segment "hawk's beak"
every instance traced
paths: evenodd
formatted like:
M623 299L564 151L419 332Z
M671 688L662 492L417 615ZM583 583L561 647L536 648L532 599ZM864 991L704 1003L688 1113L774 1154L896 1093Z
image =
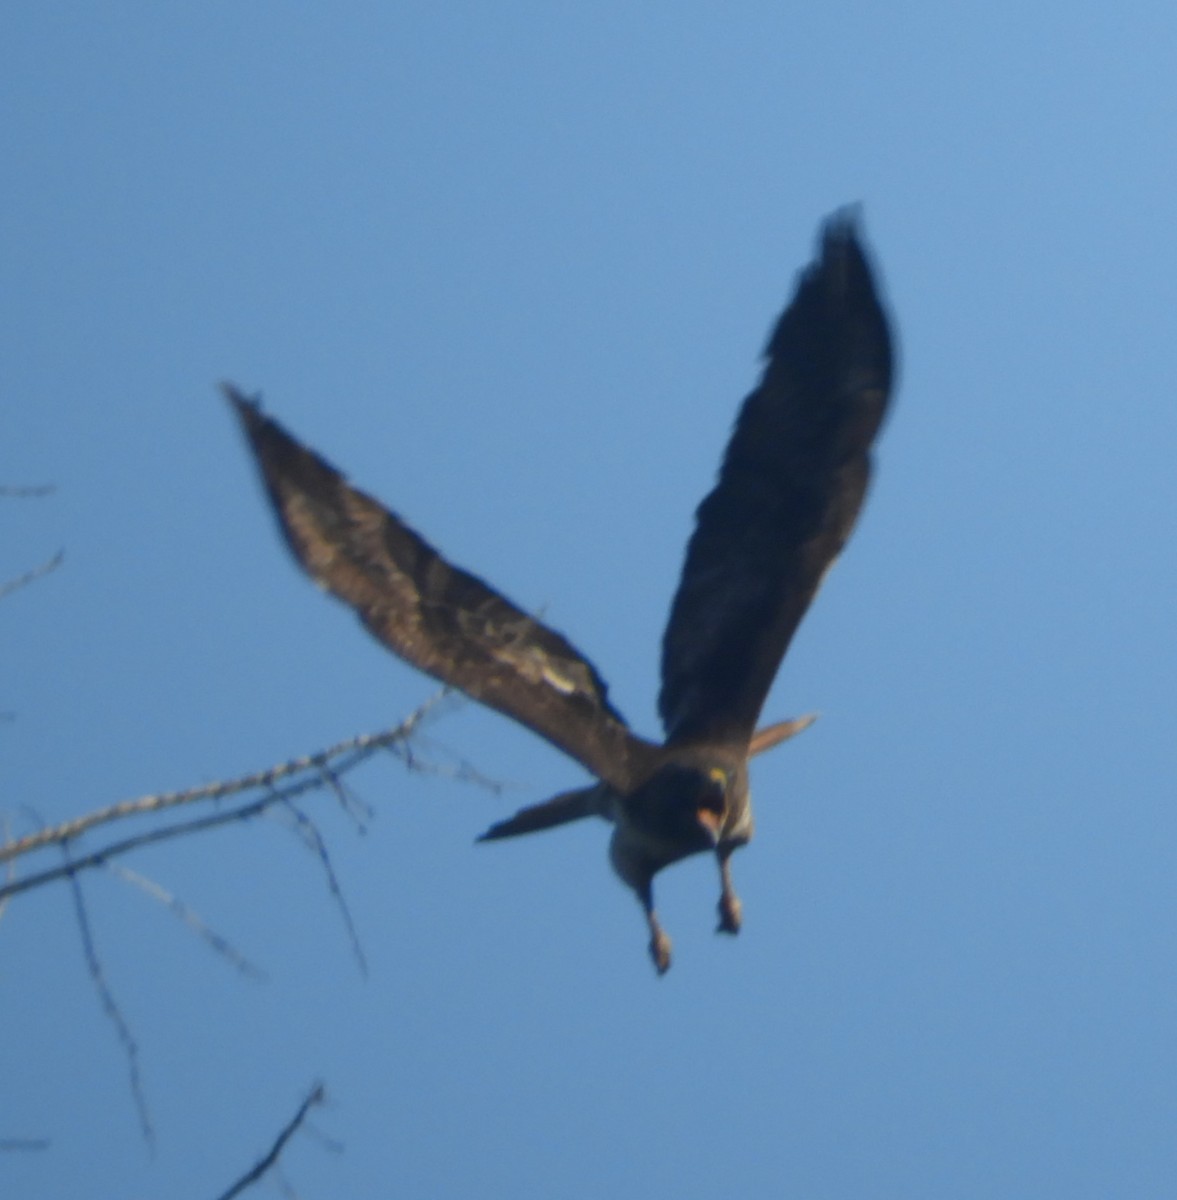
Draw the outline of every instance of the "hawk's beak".
M710 835L714 841L718 843L722 824L723 814L722 809L717 810L705 805L700 805L696 811L696 816L699 823Z

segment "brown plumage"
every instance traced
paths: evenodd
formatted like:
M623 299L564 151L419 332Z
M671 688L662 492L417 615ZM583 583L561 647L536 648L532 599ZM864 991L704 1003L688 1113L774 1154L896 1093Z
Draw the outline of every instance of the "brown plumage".
M661 868L698 851L715 852L722 878L719 930L737 933L742 911L730 880L729 856L753 836L747 765L751 757L806 728L811 717L754 730L764 700L794 632L856 522L869 480L871 447L886 412L892 377L891 336L852 217L838 214L825 225L818 259L805 271L767 346L764 376L741 408L715 487L701 504L663 642L659 709L667 735L662 745L637 737L609 701L596 667L567 640L476 578L449 563L393 513L365 494L228 384L224 390L243 423L283 534L295 557L311 577L349 606L380 641L408 662L533 730L589 769L598 782L526 808L490 828L479 840L496 840L598 814L613 823L610 857L615 869L641 900L648 921L651 955L660 973L670 965L670 942L653 910L652 879Z

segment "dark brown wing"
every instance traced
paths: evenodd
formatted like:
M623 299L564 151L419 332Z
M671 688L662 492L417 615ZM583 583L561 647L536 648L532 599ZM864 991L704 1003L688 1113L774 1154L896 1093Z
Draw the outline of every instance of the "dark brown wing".
M819 259L805 271L767 346L764 378L743 404L714 489L702 502L664 638L659 708L670 742L748 739L785 651L825 573L846 542L861 508L870 474L870 449L886 411L892 376L892 340L851 215L837 215L825 225Z
M354 609L366 627L392 651L415 666L532 729L588 768L593 774L625 792L647 769L658 749L633 735L607 698L607 688L591 663L564 638L509 602L477 578L447 563L429 544L375 500L350 486L340 472L296 440L230 385L223 388L241 420L286 541L301 566L321 586Z

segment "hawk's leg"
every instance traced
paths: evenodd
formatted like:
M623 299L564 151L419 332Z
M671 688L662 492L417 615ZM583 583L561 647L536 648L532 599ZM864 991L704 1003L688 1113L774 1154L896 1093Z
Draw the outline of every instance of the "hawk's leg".
M739 932L742 921L742 905L733 888L730 869L730 858L736 847L735 843L717 848L716 855L720 867L722 891L718 907L720 921L716 931L735 935Z
M645 912L650 935L649 952L659 975L665 974L671 964L671 940L662 927L653 905L652 886L648 884L643 888L638 889L639 898Z

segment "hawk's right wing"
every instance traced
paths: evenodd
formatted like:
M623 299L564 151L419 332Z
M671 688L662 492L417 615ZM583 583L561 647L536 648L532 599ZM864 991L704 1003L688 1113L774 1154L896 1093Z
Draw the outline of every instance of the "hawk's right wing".
M335 468L299 442L231 385L223 388L243 424L283 535L298 562L317 583L353 609L373 635L402 659L538 733L622 793L647 774L659 748L635 736L607 699L607 687L592 664L566 639L517 607L476 577L448 563L424 539L372 498L351 486Z

